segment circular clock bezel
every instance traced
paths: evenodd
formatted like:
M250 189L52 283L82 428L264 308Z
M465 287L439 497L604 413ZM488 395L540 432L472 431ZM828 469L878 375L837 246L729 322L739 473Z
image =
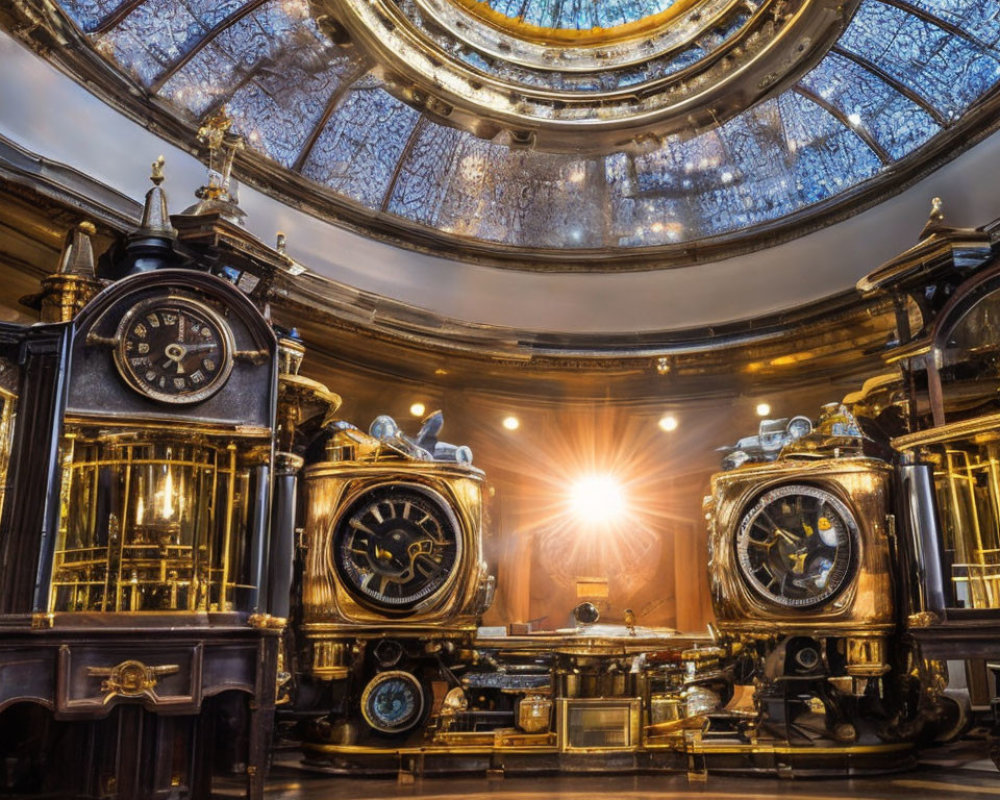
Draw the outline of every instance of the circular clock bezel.
M734 541L739 575L744 585L754 598L770 606L787 610L814 610L831 602L849 586L857 571L860 547L860 536L856 518L849 505L831 490L811 484L785 484L767 490L745 506L739 518ZM806 496L820 501L819 507L827 506L838 519L846 538L837 548L835 561L830 568L830 575L823 589L806 597L791 598L779 592L771 591L755 574L760 567L751 563L749 552L750 532L756 520L764 510L778 500L796 496Z
M369 682L363 691L360 703L362 715L369 727L382 734L391 735L404 733L416 727L424 715L426 700L424 688L418 679L410 673L402 670L391 670L376 674ZM399 720L394 722L383 717L379 717L371 705L388 684L397 682L408 687L412 693L415 700L414 706Z
M411 613L419 606L426 606L438 599L451 587L463 561L463 538L461 526L449 502L437 491L415 484L394 482L367 487L355 495L346 505L345 511L335 521L331 544L331 559L338 578L350 595L363 606L380 613L402 615ZM448 538L448 545L453 544L453 552L439 580L414 592L394 598L379 596L380 592L366 591L362 566L346 557L348 542L351 521L367 513L373 506L391 501L400 502L400 496L417 497L422 502L430 505L437 513L437 520L443 530L442 538Z
M119 374L128 386L143 396L158 402L174 405L199 403L214 395L226 384L234 366L235 340L230 326L218 312L205 303L185 296L172 294L150 297L140 301L127 310L119 322L115 336L114 361ZM153 386L135 371L125 350L128 330L137 318L159 309L168 309L201 317L201 321L214 329L222 352L219 367L203 386L193 391L182 393L172 393L164 392Z

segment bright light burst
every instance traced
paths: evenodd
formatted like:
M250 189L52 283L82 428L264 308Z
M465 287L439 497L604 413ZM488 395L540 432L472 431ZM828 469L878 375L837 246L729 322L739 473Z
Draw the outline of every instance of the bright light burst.
M579 477L569 486L569 498L572 511L583 525L605 525L613 523L627 512L627 498L620 481L614 475L596 474Z
M678 521L688 518L683 499L671 487L690 470L702 473L706 467L693 465L687 453L670 453L678 443L651 436L649 415L632 415L611 407L603 409L562 409L532 418L532 436L496 442L507 458L486 468L492 482L502 488L510 515L504 522L535 541L547 576L557 584L572 589L578 576L606 577L624 593L634 592L657 576L663 552L671 548L663 542Z

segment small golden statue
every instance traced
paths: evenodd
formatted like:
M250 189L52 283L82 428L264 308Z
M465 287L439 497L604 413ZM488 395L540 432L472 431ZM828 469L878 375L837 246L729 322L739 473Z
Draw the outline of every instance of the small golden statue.
M231 131L233 121L223 107L203 122L198 131L197 140L209 149L208 182L194 193L200 200L236 205L237 201L230 191L232 169L236 153L244 148L243 138Z

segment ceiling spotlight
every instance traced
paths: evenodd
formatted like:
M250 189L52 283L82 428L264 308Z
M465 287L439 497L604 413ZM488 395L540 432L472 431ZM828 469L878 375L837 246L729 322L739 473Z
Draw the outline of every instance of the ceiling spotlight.
M519 419L515 416L511 415L503 419L502 424L505 429L509 431L513 431L518 429L520 425Z
M658 424L661 429L666 432L671 432L677 429L679 424L678 420L673 414L667 414L660 418Z
M761 402L756 407L756 412L758 416L763 417L768 416L771 412L771 406L765 402Z
M416 402L411 405L409 410L411 414L416 417L420 417L424 415L426 408L424 404L419 402Z
M599 524L611 522L620 518L626 508L626 498L624 489L620 481L611 474L595 474L579 478L570 486L569 499L573 513L583 522L590 524Z

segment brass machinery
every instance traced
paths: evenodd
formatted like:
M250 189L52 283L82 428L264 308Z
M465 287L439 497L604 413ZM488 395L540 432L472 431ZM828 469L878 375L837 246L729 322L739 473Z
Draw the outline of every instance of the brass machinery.
M959 734L974 714L997 713L996 679L1000 625L1000 545L996 509L1000 507L1000 415L997 410L1000 274L996 258L996 224L977 230L947 228L937 199L919 244L873 271L857 285L862 293L890 296L897 311L897 328L882 355L892 371L869 380L861 390L825 407L815 427L804 417L762 423L759 435L741 440L723 460L727 471L714 476L706 508L710 531L710 580L721 640L732 660L737 687L752 696L758 734L796 746L799 764L819 763L824 753L847 768L879 752L896 751L901 757L912 744ZM1000 746L993 744L993 758L1000 767Z
M344 422L331 427L321 461L305 468L306 510L303 545L301 644L305 651L305 672L312 678L333 683L335 693L358 706L367 729L386 735L408 732L423 721L432 704L422 674L432 667L447 669L447 664L468 650L479 619L492 600L493 582L483 558L483 472L471 466L469 448L453 448L435 438L443 420L438 412L426 421L422 435L414 441L403 435L389 417L378 417L369 435Z
M708 713L719 711L727 691L718 660L720 652L706 636L679 636L675 631L597 624L596 612L571 629L531 634L478 626L492 598L493 580L483 560L484 475L471 465L471 452L436 440L443 419L435 412L415 437L406 436L389 417L377 417L368 434L343 421L328 426L322 459L305 468L301 643L303 674L300 679L317 717L305 736L308 763L335 771L514 769L575 769L594 765L686 769L685 737L701 728Z
M779 456L763 463L752 463L715 475L705 509L709 520L710 584L720 637L732 656L737 690L751 697L756 739L798 750L789 765L800 771L847 766L849 755L880 758L884 766L905 757L916 729L915 720L906 719L905 706L920 689L907 683L915 654L900 645L897 602L898 560L892 465L868 447L864 434L846 407L833 405L816 424L784 444Z

